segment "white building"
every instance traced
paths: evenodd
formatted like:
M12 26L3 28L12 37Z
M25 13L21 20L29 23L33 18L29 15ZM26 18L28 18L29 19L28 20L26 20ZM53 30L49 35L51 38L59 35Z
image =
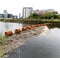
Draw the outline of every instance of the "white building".
M53 9L48 9L45 11L52 12L55 10Z
M55 9L51 9L41 10L36 9L38 10L34 10L33 12L37 13L37 14L41 12L43 13L46 12L53 12L54 10Z
M53 9L48 9L44 10L40 10L43 12L53 12L55 10Z
M8 14L7 10L3 10L5 11L3 13L5 18L9 17L8 16Z
M0 14L0 19L6 19L4 18L8 19L12 19L15 18L15 19L19 18L15 15L9 14L6 9L5 11L4 9L3 14Z
M31 7L24 7L23 10L23 18L28 18L32 12L33 10L33 8Z

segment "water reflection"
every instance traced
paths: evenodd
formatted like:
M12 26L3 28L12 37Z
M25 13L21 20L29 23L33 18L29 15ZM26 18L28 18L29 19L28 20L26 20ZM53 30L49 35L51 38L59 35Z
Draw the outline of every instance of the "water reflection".
M53 28L55 29L50 29L49 33L40 35L34 38L29 39L24 43L26 44L18 48L14 51L13 51L9 54L9 58L60 58L60 29L58 28ZM19 52L21 53L18 53Z
M49 33L49 34L39 36L35 38L30 38L32 39L27 40L25 45L21 46L20 51L21 52L20 55L21 58L60 58L60 34L59 36L60 32L60 29L56 28L55 29L51 29Z
M24 26L20 23L8 23L0 22L0 34L4 35L4 32L10 30L12 30L14 34L14 31L16 28L22 28Z

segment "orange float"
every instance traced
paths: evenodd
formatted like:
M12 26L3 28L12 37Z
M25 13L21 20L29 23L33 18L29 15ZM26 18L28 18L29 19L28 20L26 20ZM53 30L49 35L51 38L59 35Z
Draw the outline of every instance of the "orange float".
M27 29L31 29L31 26L27 26Z
M40 24L38 24L38 27L42 25Z
M41 26L45 26L45 24L41 24Z
M37 24L40 26L42 24Z
M15 33L20 33L22 31L19 29L15 29Z
M9 31L5 32L6 37L7 36L9 36L13 35L13 32L12 31Z
M27 30L27 27L23 27L22 30L23 31Z
M39 27L38 23L36 26L35 24L35 27Z
M35 25L32 25L31 28L35 28Z
M39 24L39 26L45 26L45 24Z

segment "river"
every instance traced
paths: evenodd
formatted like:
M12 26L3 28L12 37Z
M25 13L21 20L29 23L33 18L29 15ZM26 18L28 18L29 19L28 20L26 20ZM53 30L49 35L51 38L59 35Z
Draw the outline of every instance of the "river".
M29 39L25 42L25 45L23 45L15 50L16 51L11 51L13 52L9 53L9 58L60 58L60 28L50 28L49 33L44 33L46 34L39 35L36 37Z
M11 30L14 34L15 30L15 29L24 27L25 26L30 25L28 24L17 23L13 23L7 22L9 23L5 22L0 22L0 34L3 35L5 34L3 33L9 30Z
M52 27L54 28L50 28L48 33L42 34L43 35L39 35L36 37L31 38L27 40L26 39L25 45L23 45L15 50L11 52L9 52L9 57L7 58L60 58L60 28L56 27ZM23 24L19 23L6 23L0 22L0 34L4 34L4 32L8 30L12 30L14 32L15 29L18 28L22 28L23 26Z

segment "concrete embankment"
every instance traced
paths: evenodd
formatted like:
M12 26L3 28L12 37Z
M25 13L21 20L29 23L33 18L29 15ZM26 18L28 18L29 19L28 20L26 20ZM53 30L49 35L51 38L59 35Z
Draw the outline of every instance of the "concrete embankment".
M10 35L11 40L12 41L10 41L7 43L5 43L9 46L4 49L7 49L6 52L10 51L8 52L10 52L14 50L22 45L24 45L24 43L26 40L37 36L47 32L48 31L49 31L48 27L46 26L41 26L39 27L34 28L30 29L29 29L20 33L12 35L11 37Z

